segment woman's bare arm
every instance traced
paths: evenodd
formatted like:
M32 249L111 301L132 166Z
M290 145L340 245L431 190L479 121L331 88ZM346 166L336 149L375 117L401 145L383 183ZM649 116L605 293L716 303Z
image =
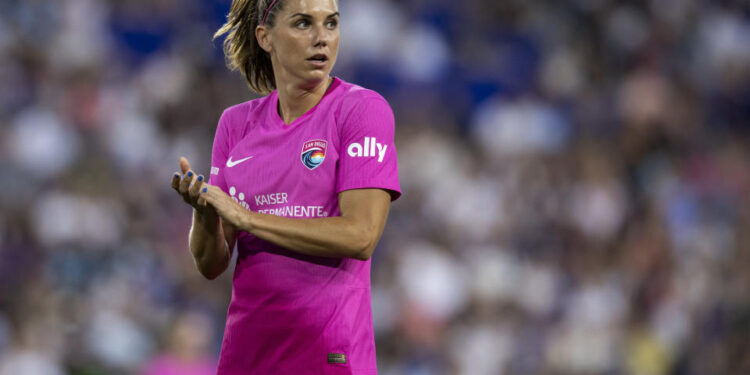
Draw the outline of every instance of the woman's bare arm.
M197 204L200 190L205 182L203 177L194 174L187 159L181 157L180 162L181 174L176 172L172 179L172 187L182 196L184 201L193 207L193 218L189 238L189 248L199 272L208 279L214 279L224 272L228 267L236 238L234 228L222 220L213 207Z
M231 257L231 252L234 247L234 229L224 223L222 226L222 219L215 214L209 215L199 213L195 208L193 211L193 220L189 237L189 247L197 268L202 275L209 279L214 279L223 273L228 267Z
M309 255L335 257L347 257L364 260L370 257L382 234L388 213L391 199L389 193L380 189L359 189L345 191L339 194L339 205L342 216L334 217L303 219L295 219L248 211L233 200L220 189L213 186L206 186L200 193L199 205L208 202L207 206L214 207L218 215L225 221L235 227L290 250Z

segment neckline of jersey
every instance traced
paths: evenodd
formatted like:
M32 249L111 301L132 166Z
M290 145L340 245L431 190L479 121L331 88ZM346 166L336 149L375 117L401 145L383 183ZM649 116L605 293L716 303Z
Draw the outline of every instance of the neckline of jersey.
M333 75L333 80L329 87L324 94L320 101L301 116L288 124L285 123L278 112L278 90L273 90L273 96L271 99L271 106L270 110L273 121L278 125L285 129L295 127L295 125L303 121L308 117L312 115L315 111L323 102L340 84L340 79Z

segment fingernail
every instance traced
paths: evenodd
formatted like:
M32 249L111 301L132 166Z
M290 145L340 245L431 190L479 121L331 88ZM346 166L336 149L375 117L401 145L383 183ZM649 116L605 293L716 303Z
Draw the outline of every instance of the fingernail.
M204 193L208 192L207 191L207 189L205 186L202 191Z
M199 175L197 180L200 181L204 180L203 179L203 176L201 175Z
M192 177L193 175L192 171L189 171L187 174L188 177Z

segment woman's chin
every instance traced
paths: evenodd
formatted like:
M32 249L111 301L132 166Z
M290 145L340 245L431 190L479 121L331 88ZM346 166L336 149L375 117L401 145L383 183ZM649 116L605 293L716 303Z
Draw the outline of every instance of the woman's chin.
M331 69L315 69L315 70L308 71L311 78L312 79L324 79L328 77L329 77Z
M313 70L311 71L307 71L303 76L304 81L306 82L306 86L315 86L321 82L321 81L326 80L329 76L331 70Z

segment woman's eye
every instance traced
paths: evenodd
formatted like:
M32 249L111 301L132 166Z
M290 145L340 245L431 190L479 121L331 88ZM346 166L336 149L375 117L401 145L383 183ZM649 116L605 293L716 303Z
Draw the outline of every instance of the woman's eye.
M337 21L329 21L326 23L327 27L331 28L335 28L337 25Z
M300 20L294 25L298 28L303 28L308 26L310 24L305 20Z

